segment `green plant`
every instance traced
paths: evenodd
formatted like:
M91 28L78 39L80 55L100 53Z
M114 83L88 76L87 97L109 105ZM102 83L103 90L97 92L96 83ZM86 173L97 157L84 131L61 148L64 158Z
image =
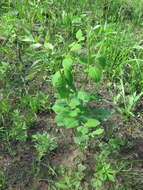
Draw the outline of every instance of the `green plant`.
M100 142L99 146L101 150L101 152L95 155L95 161L96 159L95 166L95 170L94 175L91 181L92 184L95 189L96 190L101 190L106 188L109 189L114 189L115 187L116 182L118 183L116 178L116 174L120 174L118 173L126 166L121 163L123 162L118 163L114 163L113 160L115 159L112 159L118 155L120 150L126 145L126 139L124 138L110 138L107 144L101 141ZM114 166L114 170L113 168Z
M143 93L143 92L142 92L138 94L135 91L133 94L129 95L125 95L125 89L122 79L121 81L121 85L119 87L121 91L118 95L114 97L114 102L115 104L119 103L123 103L124 107L122 108L117 107L119 108L117 108L118 110L119 111L127 116L127 117L132 116L134 117L135 116L133 112L138 100L142 97Z
M42 132L44 133L38 133L32 136L32 138L35 143L35 145L34 145L38 154L38 160L40 161L43 156L47 153L49 153L54 150L57 146L56 138L51 136L51 135L46 132Z
M83 171L87 168L84 167L86 166L80 165L76 171L72 171L74 170L70 168L65 168L61 166L60 169L61 178L58 180L59 181L55 183L56 188L59 190L67 189L72 190L80 190L82 189L81 185L81 181L84 176L84 175Z
M111 164L107 161L108 157L108 153L107 155L105 151L101 152L98 156L96 154L96 164L94 176L92 179L92 184L95 189L95 190L104 189L105 189L105 185L104 187L105 182L109 181L114 182L115 182L115 175L117 171L113 169L112 170Z
M101 135L104 131L105 130L100 128L95 130L94 128L98 126L99 124L100 126L100 122L98 120L94 119L88 119L86 123L85 122L84 126L77 127L77 137L74 138L75 142L81 146L84 150L88 147L88 144L91 139L97 137L95 136Z
M22 142L26 141L27 137L27 127L26 123L23 118L20 114L20 111L19 110L15 110L12 115L12 121L13 123L11 128L9 132L9 137L15 138L14 139L19 141Z
M76 34L77 42L70 44L70 53L64 59L62 63L63 68L55 73L52 79L52 83L57 92L56 97L57 99L53 107L53 109L56 114L55 121L59 126L63 126L67 128L74 128L77 134L83 137L77 137L76 140L79 144L83 141L86 143L85 148L87 145L87 143L90 138L103 133L103 129L98 129L93 131L94 127L97 127L100 123L94 115L93 117L91 109L86 104L91 100L98 100L98 96L99 95L87 92L84 90L87 86L88 80L92 79L91 80L97 84L100 80L102 75L102 71L106 64L102 56L97 58L99 62L95 64L95 58L92 54L90 45L92 44L92 30L91 32L91 36L88 36L87 42L88 50L88 57L84 59L78 57L77 61L83 59L83 71L85 74L85 80L80 88L81 89L76 88L76 82L74 76L74 71L76 74L76 71L72 69L74 65L74 59L71 52L76 52L82 48L81 42L85 39L81 30L78 30ZM92 133L90 131L92 127Z

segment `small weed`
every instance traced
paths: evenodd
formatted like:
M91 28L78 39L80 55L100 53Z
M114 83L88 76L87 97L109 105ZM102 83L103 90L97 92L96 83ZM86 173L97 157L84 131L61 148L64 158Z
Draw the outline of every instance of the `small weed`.
M14 139L19 141L22 142L26 141L27 137L27 128L26 123L20 114L19 110L15 110L12 115L12 119L13 123L12 127L9 132L9 137L12 138L10 137L14 138Z
M51 136L51 135L45 132L43 133L38 133L32 136L33 140L34 143L35 141L35 145L34 145L38 154L37 160L38 158L39 162L43 156L47 153L49 153L54 150L57 146L56 138Z

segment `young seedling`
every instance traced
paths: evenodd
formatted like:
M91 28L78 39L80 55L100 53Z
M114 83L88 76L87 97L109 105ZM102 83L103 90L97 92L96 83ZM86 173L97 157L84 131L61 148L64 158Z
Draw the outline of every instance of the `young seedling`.
M84 63L83 73L85 73L86 77L86 81L82 85L80 89L76 87L76 81L73 75L77 72L73 68L75 59L73 56L78 50L82 48L82 41L86 39L80 29L76 34L77 41L70 45L70 51L63 60L62 64L62 68L53 75L52 82L53 86L57 93L54 95L57 99L53 107L53 109L56 114L55 121L59 127L60 126L65 127L69 129L75 129L77 137L75 139L76 143L80 144L84 142L86 148L89 140L89 139L94 137L103 133L104 129L93 129L101 124L97 119L95 114L95 116L91 115L92 111L88 108L87 103L91 100L98 100L98 95L94 94L84 91L86 85L87 87L88 80L92 80L94 83L98 83L101 80L103 68L105 67L105 60L104 60L98 56L98 60L100 64L95 64L95 61L92 56L91 51L89 46L89 51L88 56ZM90 46L91 42L91 38L92 37L88 36L87 45Z

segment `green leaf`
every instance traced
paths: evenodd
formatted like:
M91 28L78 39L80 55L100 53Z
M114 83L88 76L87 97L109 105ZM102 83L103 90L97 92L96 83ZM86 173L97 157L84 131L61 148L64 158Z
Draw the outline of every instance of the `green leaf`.
M35 42L35 41L32 35L30 36L26 36L22 39L21 40L21 41L28 42Z
M78 99L82 100L83 101L96 100L100 99L101 98L98 94L90 93L83 91L79 91L78 94Z
M55 88L58 88L59 86L59 88L63 86L64 81L63 80L63 76L62 78L61 73L62 72L58 71L53 75L52 79L52 83Z
M70 117L72 118L70 118L69 116L68 118L64 118L64 121L63 121L66 128L74 128L78 126L79 125L79 121L75 118Z
M103 133L104 131L104 129L98 129L96 130L90 134L92 138L93 137L94 137Z
M71 71L69 70L64 70L64 73L65 77L67 80L68 85L71 86L73 85L73 76Z
M90 127L96 127L101 124L100 123L98 120L94 119L88 119L86 123L85 122L85 126Z
M73 109L80 105L80 102L78 98L74 97L73 99L72 97L70 104L69 102L69 106Z
M79 56L78 55L77 59L76 59L79 64L84 65L90 65L95 63L95 55L91 55L93 56L90 56L90 58L87 58ZM84 69L84 72L86 72L86 69Z
M88 93L84 91L79 91L78 94L78 99L82 100L83 101L89 101L90 99L90 93Z
M73 43L72 45L71 43L71 51L76 51L82 48L81 44L77 43Z
M61 99L62 98L68 98L70 94L70 89L68 87L64 86L60 88L57 88L57 92L59 93Z
M35 43L30 46L30 47L34 49L35 49L39 48L43 45L39 43Z
M73 60L69 57L68 57L64 59L62 63L64 69L64 73L65 77L66 78L69 85L72 86L73 84L73 78L71 70L72 72L72 66Z
M69 189L68 185L66 185L63 183L55 183L56 187L63 190L64 189Z
M55 120L54 120L58 126L64 126L64 117L63 116L59 114L60 115L56 115Z
M90 78L95 82L96 82L96 83L100 81L102 76L102 70L98 67L92 66L94 67L90 67L89 69L89 73L88 73Z
M81 56L77 57L77 59L76 59L79 64L83 65L87 65L88 63L88 59L83 57L79 57Z
M78 41L83 41L85 38L84 39L83 34L81 30L82 29L79 29L76 34L76 37Z
M54 46L50 43L44 43L44 47L48 49L53 50L54 48Z
M114 182L115 182L115 177L113 175L109 174L108 175L108 180Z
M70 93L70 89L67 87L67 83L64 77L61 73L63 71L59 72L61 71L57 71L53 76L52 81L52 83L55 88L58 92L61 98L67 98L68 97Z
M76 108L78 109L76 109L73 111L72 111L69 113L70 117L74 117L78 116L79 112L80 114L80 109Z
M97 56L96 59L98 62L100 66L101 64L102 68L105 68L106 64L107 64L106 59L104 56Z
M65 58L62 63L64 70L71 70L73 61L71 58Z
M81 127L77 127L77 131L82 133L84 135L88 133L89 129L85 126L79 126Z
M25 77L25 80L29 80L34 78L34 77L37 73L38 72L33 72L31 73Z
M67 105L65 101L60 99L61 100L57 100L52 108L54 112L58 114L59 113L63 112L67 107Z

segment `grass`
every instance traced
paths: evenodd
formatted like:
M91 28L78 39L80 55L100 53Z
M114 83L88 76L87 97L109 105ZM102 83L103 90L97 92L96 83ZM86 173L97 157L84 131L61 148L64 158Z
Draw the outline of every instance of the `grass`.
M143 143L142 135L143 113L142 107L143 83L143 58L142 49L143 1L131 0L81 0L77 1L71 0L51 0L47 1L29 0L1 0L0 5L0 120L0 186L1 190L20 189L35 190L40 189L55 190L86 190L90 189L129 190L142 190L142 162L143 156L141 147Z

